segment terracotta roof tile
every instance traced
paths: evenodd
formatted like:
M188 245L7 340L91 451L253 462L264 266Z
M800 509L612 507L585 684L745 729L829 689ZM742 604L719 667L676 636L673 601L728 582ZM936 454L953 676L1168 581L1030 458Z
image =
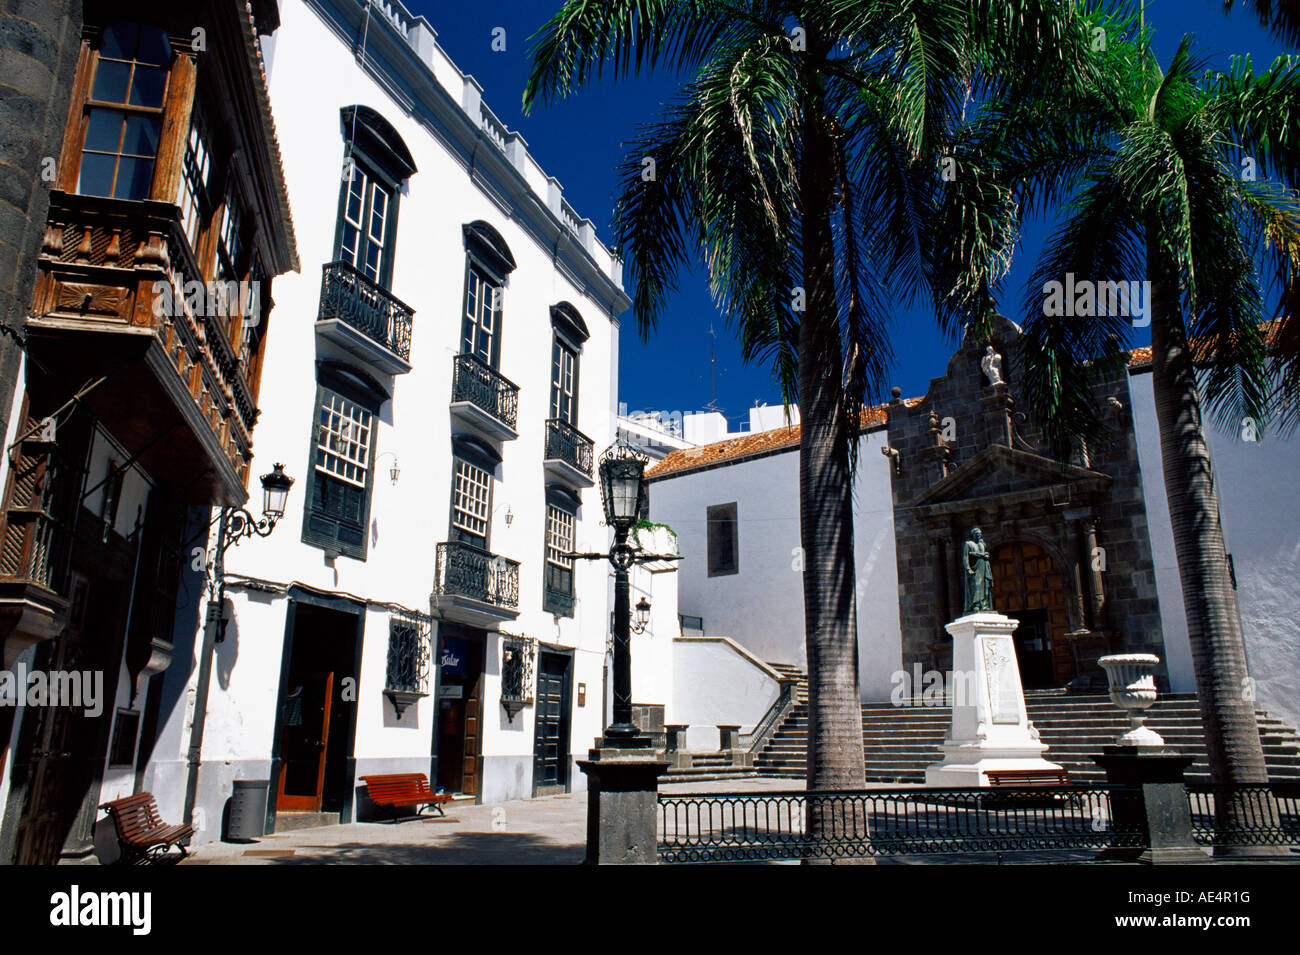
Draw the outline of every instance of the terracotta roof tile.
M722 462L739 460L762 453L799 445L801 429L796 425L769 431L744 435L708 445L674 451L646 472L648 477L656 478L711 466ZM886 423L888 415L888 405L883 404L864 409L862 416L862 428L867 429ZM1128 361L1130 368L1151 364L1152 359L1152 346L1143 346L1130 351ZM906 407L914 407L924 401L923 396L904 400ZM1269 339L1272 340L1276 332L1276 327L1269 329Z
M647 476L653 478L706 467L727 461L734 461L774 451L798 446L801 434L800 425L794 425L767 431L741 435L716 443L674 451L647 471ZM861 418L863 430L883 424L887 419L887 404L864 408ZM909 408L919 403L922 398L911 398L904 402Z

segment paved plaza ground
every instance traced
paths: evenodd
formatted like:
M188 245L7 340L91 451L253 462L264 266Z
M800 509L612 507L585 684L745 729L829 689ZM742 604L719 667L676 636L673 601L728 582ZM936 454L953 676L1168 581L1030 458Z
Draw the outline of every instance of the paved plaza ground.
M448 865L483 864L573 865L582 863L585 853L587 796L586 791L489 805L460 802L447 806L445 819L428 813L422 818L394 823L356 823L308 829L267 836L252 844L212 843L201 846L182 865L213 864L444 864ZM802 780L755 778L665 785L662 793L803 790Z
M440 865L575 865L583 862L585 851L587 793L581 792L491 805L475 805L467 801L448 805L445 817L430 816L393 823L356 823L300 830L263 837L255 843L213 843L201 846L182 865L319 865L323 864ZM877 860L880 864L901 865L960 863L1006 864L1095 862L1095 850L1073 851L942 856L912 856ZM664 794L699 792L763 792L803 790L801 779L750 778L666 785L660 788ZM916 788L875 786L879 788Z

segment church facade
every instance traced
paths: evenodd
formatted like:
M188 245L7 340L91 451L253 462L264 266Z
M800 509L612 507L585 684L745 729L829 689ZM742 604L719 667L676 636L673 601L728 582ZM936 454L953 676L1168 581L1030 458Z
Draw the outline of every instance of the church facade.
M1024 686L1097 692L1106 686L1096 659L1110 652L1149 652L1161 657L1160 686L1167 691L1192 692L1195 685L1161 466L1148 350L1134 351L1124 372L1098 386L1097 400L1105 413L1109 440L1099 447L1079 447L1068 462L1054 461L1016 399L1019 381L1010 361L1019 327L1003 319L990 342L964 342L921 398L895 398L865 414L855 489L855 550L862 699L887 700L921 694L918 676L951 669L951 642L943 626L963 613L963 543L979 527L991 560L994 609L1017 619L1016 646ZM796 425L673 452L651 470L651 516L677 532L683 555L679 584L681 614L702 617L704 634L729 637L767 662L804 664ZM1300 534L1286 477L1300 467L1300 441L1233 433L1206 425L1217 474L1221 513L1239 598L1253 692L1258 706L1293 722L1300 713L1291 693L1299 677L1295 649L1300 643L1300 597L1291 583L1300 571Z

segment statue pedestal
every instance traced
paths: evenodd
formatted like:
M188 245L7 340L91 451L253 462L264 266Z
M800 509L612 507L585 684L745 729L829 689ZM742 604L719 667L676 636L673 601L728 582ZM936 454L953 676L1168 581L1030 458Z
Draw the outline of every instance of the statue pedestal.
M1060 766L1046 761L1042 755L1048 748L1028 718L1012 635L1019 622L994 612L976 612L959 618L945 627L952 636L953 696L952 723L942 748L943 760L926 768L926 786L945 788L976 788L989 786L987 770L1061 770Z

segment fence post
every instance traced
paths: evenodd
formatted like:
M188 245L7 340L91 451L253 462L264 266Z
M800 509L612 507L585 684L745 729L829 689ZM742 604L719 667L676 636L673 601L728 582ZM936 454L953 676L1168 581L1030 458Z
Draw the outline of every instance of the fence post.
M585 863L597 865L624 864L657 864L658 825L658 779L670 765L655 749L619 749L605 748L590 750L590 759L578 761L579 768L588 776L587 847Z
M1208 862L1208 854L1194 842L1184 772L1194 759L1167 747L1149 747L1109 745L1103 747L1103 754L1092 759L1106 771L1108 783L1113 787L1111 802L1114 827L1120 831L1136 831L1142 834L1142 845L1135 847L1113 847L1102 852L1103 858L1128 860L1151 864L1183 864Z

